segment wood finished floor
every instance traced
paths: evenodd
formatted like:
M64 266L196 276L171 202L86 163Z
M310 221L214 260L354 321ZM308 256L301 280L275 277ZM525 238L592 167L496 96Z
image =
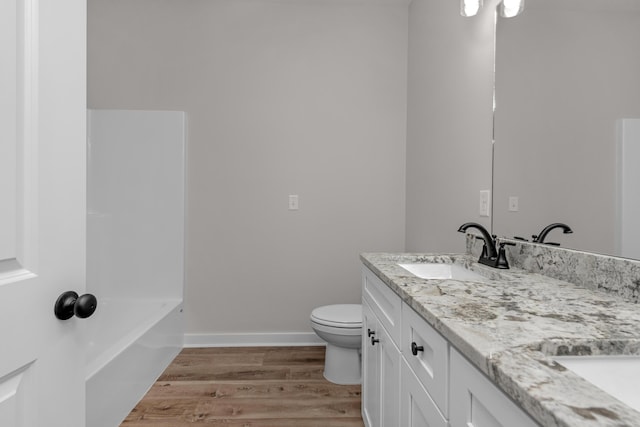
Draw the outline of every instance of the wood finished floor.
M237 427L364 427L360 412L361 386L342 386L330 383L323 378L324 347L245 347L241 348L187 348L181 352L125 420L120 427L178 427L202 424L216 426Z

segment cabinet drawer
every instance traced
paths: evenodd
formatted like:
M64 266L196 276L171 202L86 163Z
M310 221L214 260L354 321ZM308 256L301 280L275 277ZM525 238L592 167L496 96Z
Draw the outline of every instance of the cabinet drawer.
M401 364L401 394L400 398L401 404L400 409L401 427L448 427L447 421L438 409L428 393L408 365L404 358Z
M408 363L435 403L444 416L448 418L449 351L448 343L445 339L408 305L402 304L402 324L401 351Z
M540 427L537 423L496 386L480 371L455 350L451 348L451 403L452 409L450 417L450 427Z
M391 338L397 345L400 341L401 303L400 297L396 294L383 282L367 268L363 267L362 271L363 285L363 292L362 290L363 299L367 301L378 320L389 334Z

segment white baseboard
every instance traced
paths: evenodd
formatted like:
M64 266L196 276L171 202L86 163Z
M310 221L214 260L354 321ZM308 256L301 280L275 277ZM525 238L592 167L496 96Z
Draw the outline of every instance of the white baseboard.
M218 333L208 334L195 334L185 333L184 338L184 347L237 347L260 346L310 346L325 345L327 344L314 333Z

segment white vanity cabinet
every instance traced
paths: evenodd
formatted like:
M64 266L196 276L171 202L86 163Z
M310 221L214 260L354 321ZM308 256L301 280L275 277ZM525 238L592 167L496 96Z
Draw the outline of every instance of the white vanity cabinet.
M363 343L362 347L363 379L363 392L362 415L366 427L534 427L539 425L491 382L488 378L469 362L441 335L373 273L368 268L363 267Z

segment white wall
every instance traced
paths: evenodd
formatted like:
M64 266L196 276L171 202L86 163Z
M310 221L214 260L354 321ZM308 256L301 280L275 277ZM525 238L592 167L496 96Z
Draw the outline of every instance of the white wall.
M414 0L410 6L409 35L407 160L407 194L406 247L407 251L450 251L461 252L465 250L465 238L456 231L462 223L470 221L479 222L488 228L491 220L479 217L479 190L491 189L493 65L494 8L488 0L478 17L465 18L460 15L460 2L448 0Z
M128 300L144 298L158 300L180 300L183 294L184 258L184 210L186 118L184 112L158 111L88 110L87 191L87 289L104 301L108 299ZM144 163L144 173L140 168Z
M307 317L316 305L360 301L359 253L365 251L400 251L404 250L407 39L407 5L352 1L150 0L89 0L89 108L164 109L187 111L189 126L186 315L188 333L311 332ZM287 211L288 194L300 195L300 211Z

